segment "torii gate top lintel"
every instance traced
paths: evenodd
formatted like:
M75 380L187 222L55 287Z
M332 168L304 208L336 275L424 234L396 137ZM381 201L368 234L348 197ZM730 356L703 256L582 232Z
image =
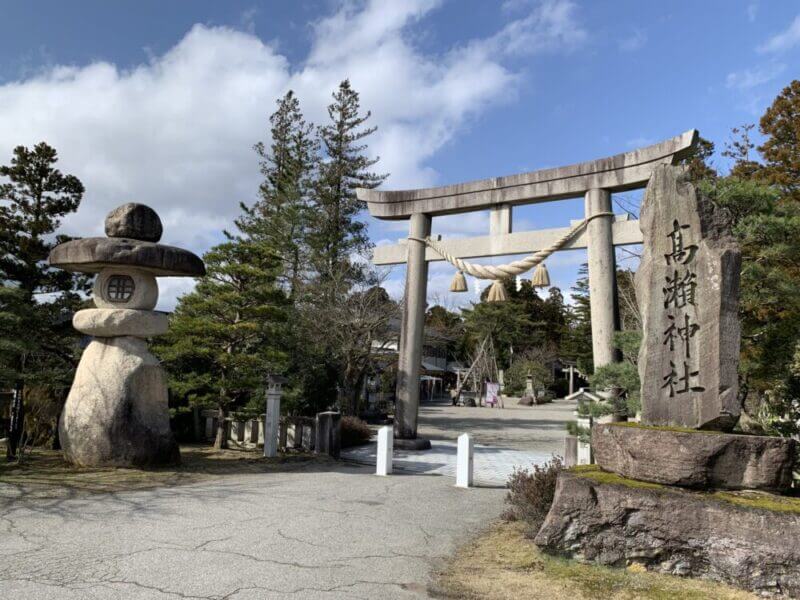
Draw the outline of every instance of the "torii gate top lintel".
M614 192L645 187L654 167L659 164L674 164L691 153L697 142L699 133L693 129L655 144L612 156L566 166L431 188L391 191L357 189L358 198L367 202L370 214L379 219L396 220L409 219L412 214L419 213L435 216L485 209L500 205L526 204L581 196L591 189L602 189Z

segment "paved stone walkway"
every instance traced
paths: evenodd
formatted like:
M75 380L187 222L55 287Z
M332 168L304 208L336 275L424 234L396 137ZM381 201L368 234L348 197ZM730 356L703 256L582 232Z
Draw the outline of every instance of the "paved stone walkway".
M493 486L504 486L515 468L529 468L534 464L541 464L551 459L553 454L564 456L565 421L574 419L575 403L560 400L553 403L532 407L525 407L510 403L503 409L480 407L455 407L445 402L423 404L420 409L419 435L432 440L432 449L428 451L411 451L395 450L393 467L402 471L439 475L455 479L457 447L455 439L463 433L470 433L475 441L474 468L474 481L476 485ZM376 442L367 445L343 450L343 458L374 467L376 460Z
M504 487L514 468L529 468L533 464L541 464L550 459L552 455L531 451L517 450L479 445L474 447L474 481L476 485ZM409 472L444 476L454 479L456 475L457 443L449 441L432 441L432 449L427 451L412 451L394 450L393 468ZM367 465L376 465L376 442L366 445L347 449L342 452L343 458Z
M420 475L374 476L372 468L342 462L313 466L297 472L229 475L210 482L144 491L27 500L24 491L0 483L0 597L33 600L162 600L184 598L211 600L334 599L344 598L391 599L427 598L426 587L433 570L462 543L502 512L504 491L497 489L457 489L445 478Z
M369 467L348 462L310 464L292 472L232 473L204 483L123 493L57 493L31 496L25 488L0 483L0 598L72 600L160 600L186 598L209 600L374 598L391 599L427 598L426 587L437 564L503 512L505 491L501 488L510 465L540 461L563 447L564 421L571 417L572 406L519 407L500 410L428 405L423 406L420 431L434 440L434 452L409 458L398 454L398 466L410 461L409 471L399 470L391 477L374 476L374 457ZM476 454L477 481L490 485L466 490L453 487L454 438L465 430L473 433L479 445Z

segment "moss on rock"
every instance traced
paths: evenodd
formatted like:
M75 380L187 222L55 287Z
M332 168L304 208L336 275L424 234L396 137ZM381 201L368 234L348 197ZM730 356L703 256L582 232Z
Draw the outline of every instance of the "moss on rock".
M700 491L629 479L613 473L605 471L596 465L579 465L566 470L576 476L589 479L596 483L623 486L630 488L661 490L667 492L684 493L710 501L721 501L741 507L776 512L800 514L800 498L791 496L783 496L766 492L746 491L737 492L729 491Z

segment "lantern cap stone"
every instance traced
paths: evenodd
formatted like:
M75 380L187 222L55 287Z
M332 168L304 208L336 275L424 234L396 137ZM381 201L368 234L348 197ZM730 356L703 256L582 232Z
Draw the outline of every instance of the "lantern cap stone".
M127 238L151 242L158 242L161 238L164 229L157 213L151 208L143 204L135 203L126 203L112 210L105 219L105 234L111 238Z
M96 237L72 240L58 245L50 252L49 263L65 270L76 272L95 273L112 266L123 266L141 269L158 276L182 276L199 277L205 275L205 267L202 259L188 250L156 243L161 238L162 228L160 219L153 209L141 204L127 203L111 211L105 221L105 229L109 237Z

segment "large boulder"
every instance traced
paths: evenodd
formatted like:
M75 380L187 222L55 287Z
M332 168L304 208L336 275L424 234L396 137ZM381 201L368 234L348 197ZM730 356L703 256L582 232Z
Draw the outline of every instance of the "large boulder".
M664 484L703 488L747 489L781 491L788 490L792 483L792 470L797 456L797 441L790 439L775 437L726 434L722 432L678 430L641 426L625 423L594 425L592 432L592 447L596 463L605 470L633 479Z
M147 349L146 340L125 336L93 339L84 351L63 411L59 427L60 440L66 459L79 466L152 466L179 462L179 450L170 428L166 376L158 361Z
M623 567L637 563L651 570L677 575L707 578L765 594L783 593L795 598L800 594L800 500L750 492L754 498L731 492L706 494L670 487L632 481L600 471L597 467L578 467L559 475L553 505L534 541L542 549L551 553L601 565Z

